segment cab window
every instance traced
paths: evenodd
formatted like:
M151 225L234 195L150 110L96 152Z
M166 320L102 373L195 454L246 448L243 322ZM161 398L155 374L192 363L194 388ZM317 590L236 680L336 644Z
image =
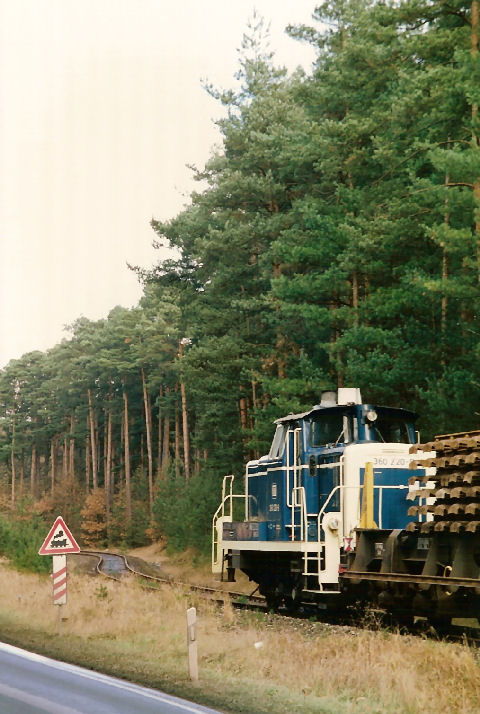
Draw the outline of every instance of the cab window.
M351 417L340 412L334 412L329 414L320 414L311 422L310 431L310 445L316 447L330 445L336 445L339 443L348 443L352 438Z
M285 439L286 427L283 425L277 425L273 440L270 449L269 454L269 458L280 458L283 453L285 445Z
M375 441L389 443L412 443L411 432L410 434L409 423L402 419L393 417L388 417L380 414L375 422L370 425L371 438Z

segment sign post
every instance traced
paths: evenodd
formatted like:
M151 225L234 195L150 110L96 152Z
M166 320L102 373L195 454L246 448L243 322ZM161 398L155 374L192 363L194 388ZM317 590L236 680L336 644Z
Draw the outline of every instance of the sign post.
M80 552L80 548L61 516L58 516L43 543L39 551L39 555L51 555L53 562L53 604L59 606L58 615L58 634L61 635L61 607L67 602L67 571L66 554Z

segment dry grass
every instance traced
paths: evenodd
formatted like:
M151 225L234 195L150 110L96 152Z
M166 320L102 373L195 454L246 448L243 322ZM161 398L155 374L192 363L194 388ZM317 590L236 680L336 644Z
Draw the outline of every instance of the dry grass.
M20 629L29 626L52 643L62 642L64 657L74 660L80 644L84 664L91 651L92 664L134 679L190 695L186 670L185 609L195 604L199 612L198 634L200 681L196 691L199 699L233 712L312 712L356 714L447 714L478 714L480 710L480 668L475 651L467 647L382 632L366 631L237 612L227 603L221 614L210 604L167 586L158 591L145 590L132 578L118 583L73 574L69 576L69 597L61 639L56 636L56 612L52 604L50 578L42 576L21 574L0 565L0 619L3 625Z

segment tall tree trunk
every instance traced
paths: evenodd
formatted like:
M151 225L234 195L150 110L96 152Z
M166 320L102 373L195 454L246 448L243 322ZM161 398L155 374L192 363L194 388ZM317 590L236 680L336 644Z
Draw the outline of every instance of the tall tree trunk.
M119 475L119 479L120 483L123 483L125 479L125 463L124 455L125 449L124 445L125 441L124 410L122 410L121 417L120 440Z
M170 416L167 410L164 417L163 443L162 460L162 474L164 478L168 468L170 460ZM168 386L164 389L167 397L170 391Z
M88 494L90 490L90 481L91 459L90 437L87 433L85 441L85 461L86 493Z
M254 411L256 410L257 406L256 385L256 381L252 373L251 381L252 395L252 406Z
M161 388L160 386L159 393L158 421L158 440L157 463L157 478L161 478L162 460L162 419L161 400L163 392L162 386Z
M165 415L164 420L163 448L162 459L162 470L163 478L165 475L165 470L168 468L170 460L170 419L169 415Z
M252 371L251 381L252 405L252 428L256 430L256 419L257 399L256 380ZM259 454L258 449L253 449L253 458L259 458Z
M23 453L22 456L20 463L20 493L23 497L24 489L24 483L25 479L24 466L25 466L24 462Z
M97 456L96 445L95 425L94 420L92 401L91 395L91 391L89 388L88 391L89 419L90 429L91 460L92 471L93 489L96 490L98 486Z
M32 496L35 496L36 482L36 465L37 457L36 446L34 443L32 447L31 460L30 483L30 489Z
M182 365L184 341L180 339L179 344L180 372L180 384L182 408L183 441L185 479L188 481L190 477L190 450L188 424L188 416L186 394L183 372Z
M126 504L126 516L127 524L130 524L132 515L131 500L131 485L130 456L129 433L128 399L126 388L124 383L123 395L124 407L124 447L125 469Z
M177 479L180 474L180 417L177 404L175 407L175 473Z
M93 488L98 488L99 477L101 470L101 460L100 456L101 450L101 444L100 431L98 423L98 416L95 409L94 412L94 429L96 445L95 444L96 456L96 464L97 470L96 487Z
M243 430L247 430L248 426L247 400L246 400L245 396L241 396L239 400L240 416L240 420L241 426ZM243 393L243 388L240 384L239 389L240 393Z
M13 414L12 427L11 457L11 469L12 473L11 488L11 502L12 508L15 504L15 492L16 480L15 457L15 414Z
M75 415L71 414L70 421L70 425L69 458L69 474L72 479L74 477L75 469L75 442L74 433L75 423L74 416Z
M141 372L142 376L143 397L144 403L147 447L148 469L149 503L150 515L153 515L153 456L152 447L151 424L151 413L147 390L145 372L142 366Z
M50 445L50 469L51 491L51 495L54 496L55 486L55 439L56 438L52 437Z
M108 444L108 409L104 408L104 416L103 439L103 463L104 483L105 487L106 471L106 467Z
M107 446L105 470L105 497L106 513L107 535L110 523L111 503L111 473L112 451L112 420L111 405L108 410L107 431L106 440Z
M68 450L67 435L64 435L62 450L62 477L65 482L68 476Z
M115 473L117 461L117 451L115 443L113 436L113 422L112 424L112 431L111 444L112 442L111 451L112 453L111 458L110 481L110 503L113 504L113 498L115 491Z

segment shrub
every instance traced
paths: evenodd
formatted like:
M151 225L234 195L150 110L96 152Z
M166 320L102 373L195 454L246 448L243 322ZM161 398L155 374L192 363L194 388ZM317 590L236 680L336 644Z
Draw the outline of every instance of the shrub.
M162 534L166 538L169 547L179 551L191 547L195 548L204 554L210 550L212 518L220 499L221 487L218 478L203 474L192 478L188 483L183 480L172 478L157 483L157 492L153 507L154 518Z
M106 538L106 518L105 497L103 489L96 489L86 496L84 507L81 512L82 518L81 528L83 541L87 546L104 546Z
M49 527L42 518L35 514L27 518L7 518L0 515L0 553L8 558L14 566L21 570L36 572L49 572L51 568L51 562L50 558L38 555L38 551L47 535Z

